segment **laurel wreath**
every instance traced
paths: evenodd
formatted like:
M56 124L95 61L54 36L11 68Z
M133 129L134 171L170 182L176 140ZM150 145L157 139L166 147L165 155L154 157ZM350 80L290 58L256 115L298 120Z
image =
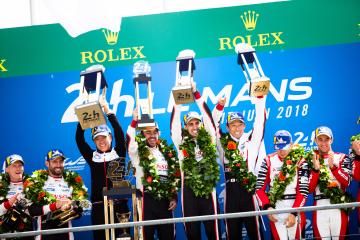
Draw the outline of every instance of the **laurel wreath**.
M158 175L158 172L156 166L156 159L150 152L147 146L146 142L146 138L140 133L134 138L138 144L138 149L140 161L140 165L143 169L144 175L142 178L142 183L146 192L150 193L155 199L167 199L172 200L177 193L180 186L180 170L179 161L175 150L173 144L169 146L166 140L159 138L157 144L159 150L163 155L168 165L168 175L166 179L165 179Z
M270 204L274 207L277 201L282 198L283 195L287 186L292 182L296 173L298 165L298 163L302 158L304 155L304 148L298 144L294 144L291 148L289 153L283 161L280 172L279 173L274 179L273 184L270 188L268 194L270 202Z
M9 175L6 173L0 173L0 204L6 201L6 197L9 191L10 179ZM32 223L30 220L29 222L27 218L24 218L17 224L16 229L12 229L15 231L28 231L32 230ZM7 211L0 219L0 233L4 233L8 231L7 230L3 225L3 220L9 218L12 213L12 211ZM23 181L29 178L26 174L23 178Z
M26 198L30 200L34 203L37 203L41 205L45 205L56 202L56 198L54 196L44 189L45 182L47 181L49 174L47 170L38 170L34 171L31 177L24 181L24 190ZM71 200L86 200L88 197L88 193L87 189L84 184L82 177L76 172L72 171L64 170L63 175L64 180L68 183L69 188L72 189L72 195Z
M236 178L241 187L246 190L250 193L253 193L255 189L257 177L253 173L248 171L247 163L240 153L238 146L238 142L233 141L229 133L225 134L222 134L220 140L225 156L229 161L228 165L231 169L230 174L235 178Z
M324 158L320 157L319 162L320 162L319 177L318 183L320 191L325 197L330 199L330 203L332 204L336 204L347 203L353 202L353 199L351 195L346 192L342 191L342 190L338 185L336 181L332 181L329 169L324 163ZM304 158L308 162L309 168L313 168L312 158L313 158L314 153L318 153L314 150L309 150L306 154ZM351 211L351 207L346 209L340 209L348 213Z
M182 167L184 174L184 179L185 185L192 189L196 197L204 197L208 198L211 193L216 185L220 177L220 170L216 160L217 159L216 148L215 144L211 143L213 142L210 135L207 132L204 127L201 127L196 138L194 138L190 135L188 131L184 130L183 137L183 141L180 147L184 156ZM196 142L203 154L203 159L197 162L195 158L195 152Z

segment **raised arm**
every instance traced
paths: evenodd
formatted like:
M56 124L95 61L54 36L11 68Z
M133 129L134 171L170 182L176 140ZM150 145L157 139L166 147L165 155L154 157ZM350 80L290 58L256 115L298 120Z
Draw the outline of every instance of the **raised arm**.
M85 140L85 135L84 137L85 132L84 131L81 127L80 123L77 124L76 135L76 143L79 150L81 154L87 162L89 165L92 161L93 151L94 151Z
M251 134L249 136L249 143L252 147L251 148L255 150L255 148L257 153L264 136L265 125L266 119L266 109L265 111L266 96L262 97L264 98L260 98L252 97L251 100L252 103L255 104L255 118Z
M182 130L180 113L181 105L177 105L175 104L173 108L173 109L170 120L170 132L172 140L174 144L178 151L179 153L179 147L181 143L182 139Z

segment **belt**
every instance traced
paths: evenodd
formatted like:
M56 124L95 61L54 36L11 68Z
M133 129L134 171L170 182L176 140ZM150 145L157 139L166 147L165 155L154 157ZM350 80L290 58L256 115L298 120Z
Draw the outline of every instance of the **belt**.
M319 194L321 195L316 195L314 196L314 200L329 199L323 194Z
M284 195L280 198L283 200L296 199L296 194L287 194L285 195Z
M232 182L230 183L237 182L239 181L235 178L230 178L226 180L226 183Z

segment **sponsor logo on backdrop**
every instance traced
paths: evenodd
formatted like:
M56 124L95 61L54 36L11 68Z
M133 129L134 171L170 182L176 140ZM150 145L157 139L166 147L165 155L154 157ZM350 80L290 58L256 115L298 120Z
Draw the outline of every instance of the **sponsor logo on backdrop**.
M65 169L73 171L83 171L85 167L86 163L85 159L82 156L78 158L74 160L73 160L70 158L65 159L64 165L65 167Z
M299 78L287 79L283 79L277 86L270 83L270 88L269 93L279 104L275 110L267 108L267 116L278 119L302 118L307 116L310 109L309 104L305 100L309 99L312 96L311 77L297 77ZM227 100L226 110L233 111L231 108L241 106L242 102L250 101L248 83L244 83L239 89L237 84L231 84L223 86L221 90L216 92L209 86L205 86L203 89L202 95L211 108L215 105L220 97L225 96ZM134 96L124 94L123 87L123 79L119 80L116 80L113 85L109 103L113 111L116 112L120 103L125 105L125 109L124 113L118 113L125 117L131 117L133 109L135 108L135 101ZM64 113L61 121L62 123L78 121L74 109L81 101L80 97L77 97L68 107ZM167 105L156 108L153 109L154 114L160 114L171 113L174 102L171 92L169 91ZM253 107L250 109L243 109L243 115L247 121L254 121L255 111ZM75 91L79 91L80 85L81 84L78 83L67 86L66 90L69 94ZM182 111L189 111L189 105L183 105ZM153 98L155 102L158 94L158 92L153 93Z
M0 59L0 70L1 72L5 72L8 71L6 67L5 66L6 59Z
M260 21L260 14L254 11L249 10L244 12L240 15L241 23L241 30L242 34L234 36L227 36L219 38L219 48L218 50L222 51L232 49L239 43L247 43L255 47L269 46L276 45L281 45L285 44L283 37L283 32L277 32L255 33L255 32L258 21Z
M146 58L144 51L144 46L131 46L128 47L100 49L92 51L86 51L80 52L81 58L81 65L90 64L101 64L109 62L134 60ZM110 46L115 46L118 42L118 32L113 32L103 28L102 33L104 37L104 41Z
M108 45L114 45L116 44L118 40L118 36L119 32L113 32L107 29L103 29L102 31L104 34L106 41Z

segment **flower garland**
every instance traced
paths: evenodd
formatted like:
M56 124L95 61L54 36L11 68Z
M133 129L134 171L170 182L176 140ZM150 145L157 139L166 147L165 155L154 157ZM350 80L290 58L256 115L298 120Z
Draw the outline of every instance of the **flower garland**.
M194 138L187 132L189 131L184 130L184 134L183 141L180 147L184 156L182 167L185 177L184 181L186 185L192 189L196 197L204 197L208 198L213 189L216 185L220 177L220 171L219 166L216 160L217 159L216 148L215 144L213 144L210 136L207 132L204 127L199 128L198 136ZM203 158L201 161L197 162L195 158L195 153L196 141L203 154Z
M0 204L6 201L7 200L6 196L7 196L9 190L10 180L9 174L5 173L0 173ZM13 229L13 231L28 231L32 230L32 222L27 219L28 218L24 218L17 222L16 229ZM5 226L4 225L4 219L7 219L11 217L12 213L12 211L7 211L2 217L1 215L0 224L0 233L4 233L9 231L7 227ZM27 175L24 175L23 180L29 179Z
M336 204L353 202L351 195L346 192L343 192L339 186L338 185L336 181L331 181L331 177L329 169L324 163L324 158L320 157L319 162L320 162L319 177L318 183L319 187L321 193L325 195L325 197L330 199L330 203L332 204ZM309 167L309 169L313 169L313 165L312 160L314 153L317 154L319 152L312 150L305 155L305 158L308 163ZM345 209L341 209L346 212L351 211L351 210L352 209L349 208Z
M225 155L225 156L229 161L229 166L231 169L230 175L231 173L237 180L241 187L248 191L249 193L253 193L255 189L257 177L253 173L248 171L248 168L246 160L244 160L239 151L237 142L233 141L229 133L221 135L220 141Z
M162 180L160 176L158 175L156 165L156 159L150 152L147 146L146 142L146 138L140 133L134 138L138 144L138 149L140 160L140 165L143 169L144 175L142 179L142 183L144 187L146 192L150 193L155 199L167 199L172 200L177 192L180 186L180 170L179 161L175 150L172 144L169 146L166 140L159 138L157 144L161 153L162 153L168 165L168 176L166 180Z
M38 170L33 172L32 176L24 182L24 190L26 198L30 200L34 203L37 203L41 205L46 205L51 203L56 202L56 198L51 194L43 189L44 185L48 178L49 174L47 170ZM86 200L88 197L87 188L86 188L80 175L76 172L72 171L64 170L63 175L64 180L68 183L69 188L72 189L72 200Z
M274 178L273 184L270 188L270 191L268 192L270 203L273 207L275 204L283 195L287 186L292 182L297 170L298 164L298 163L304 155L304 149L301 145L294 144L291 148L290 152L289 153L283 161L283 162L280 173Z

